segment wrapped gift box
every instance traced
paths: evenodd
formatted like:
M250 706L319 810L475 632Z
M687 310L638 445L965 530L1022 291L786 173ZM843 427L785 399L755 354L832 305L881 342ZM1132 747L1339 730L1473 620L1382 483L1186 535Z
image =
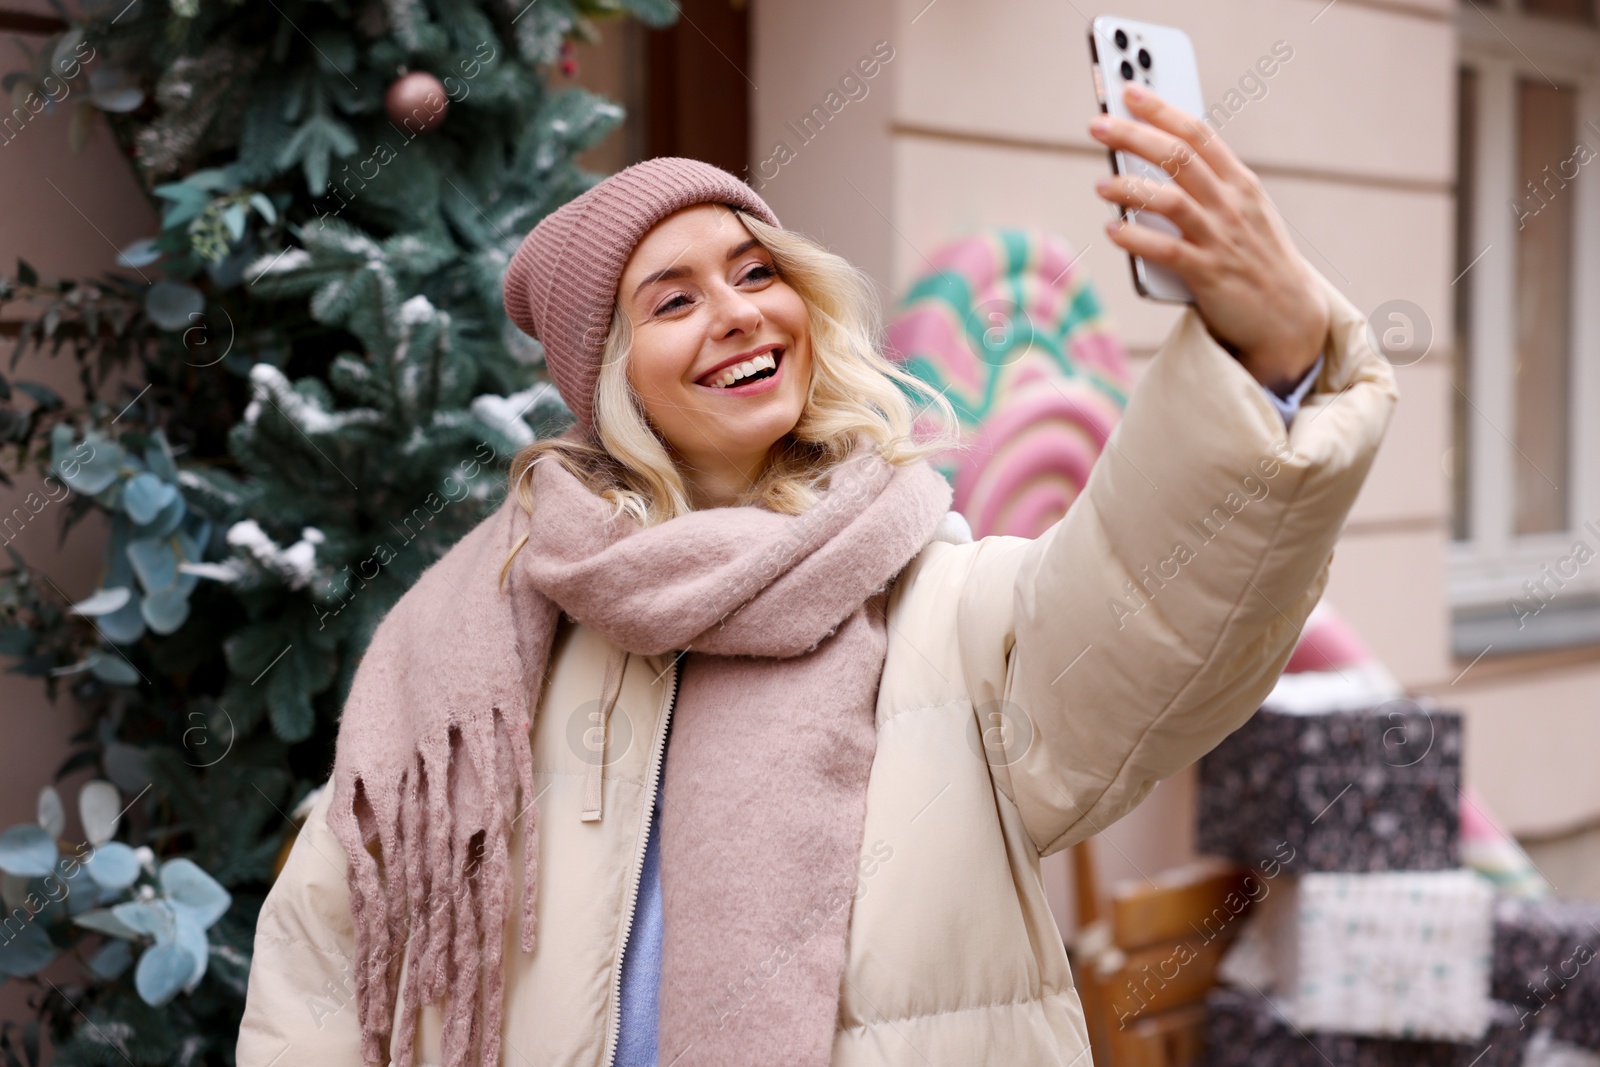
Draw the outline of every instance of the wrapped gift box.
M1451 869L1460 866L1459 815L1461 716L1441 709L1428 698L1401 698L1364 711L1292 713L1264 708L1200 761L1197 849L1255 867L1277 861L1296 871L1383 871Z
M1600 985L1600 903L1551 899L1535 900L1504 898L1495 903L1493 917L1493 959L1491 992L1495 999L1518 1005L1532 1017L1574 1015L1573 1022L1564 1026L1565 1032L1577 1033L1582 1023L1581 1013L1568 1009L1579 996L1578 986L1587 990ZM1600 1027L1599 1016L1590 1022L1589 1033ZM1600 994L1591 994L1591 1003L1600 998ZM1584 1042L1600 1049L1600 1042Z
M1468 870L1438 872L1320 873L1281 877L1269 883L1242 932L1217 969L1221 980L1242 988L1280 997L1289 1021L1300 1029L1383 1037L1476 1041L1491 1023L1490 983L1493 891L1487 880Z
M1282 1003L1257 992L1218 987L1207 994L1207 1046L1205 1062L1210 1067L1524 1067L1524 1057L1534 1030L1518 1028L1515 1010L1508 1005L1495 1004L1492 1024L1481 1040L1473 1042L1418 1041L1299 1030L1289 1022Z
M1432 872L1314 873L1295 879L1295 928L1282 941L1288 962L1280 971L1284 993L1293 997L1295 1022L1303 1028L1398 1037L1431 1037L1456 1041L1477 1040L1489 1025L1493 890L1487 881L1470 870Z
M1564 981L1558 996L1542 1014L1552 1015L1551 1036L1558 1042L1581 1049L1591 1054L1600 1054L1600 904L1589 902L1571 902L1559 909L1571 931L1560 947L1565 949L1557 963L1541 976L1533 990L1547 996ZM1532 982L1524 981L1523 991L1527 993Z
M1592 1053L1600 1054L1600 978L1594 973L1600 966L1600 960L1591 959L1566 991L1564 1003L1555 1011L1552 1027L1552 1036L1558 1041L1581 1048Z

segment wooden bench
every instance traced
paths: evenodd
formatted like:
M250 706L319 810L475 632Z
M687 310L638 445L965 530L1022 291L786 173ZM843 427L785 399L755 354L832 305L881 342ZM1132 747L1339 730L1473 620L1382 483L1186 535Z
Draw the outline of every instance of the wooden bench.
M1097 884L1091 839L1073 847L1072 865L1079 933L1069 950L1097 1067L1198 1067L1205 1055L1205 993L1214 985L1218 962L1239 931L1252 903L1251 888L1259 895L1260 875L1225 861L1208 859L1162 872L1153 881L1140 878L1119 883L1104 901Z

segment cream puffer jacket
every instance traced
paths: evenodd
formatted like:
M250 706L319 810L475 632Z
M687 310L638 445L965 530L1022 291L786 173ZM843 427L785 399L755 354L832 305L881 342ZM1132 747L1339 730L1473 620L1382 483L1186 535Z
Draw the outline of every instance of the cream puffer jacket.
M1335 542L1377 451L1399 396L1392 368L1368 343L1362 314L1322 276L1334 316L1324 369L1288 431L1252 377L1212 337L1189 307L1147 369L1085 489L1067 515L1036 540L994 535L972 542L945 526L896 579L889 606L887 655L877 702L878 733L832 1060L837 1067L970 1067L975 1064L1088 1065L1085 1020L1040 876L1040 859L1104 829L1139 803L1158 782L1196 760L1251 716L1274 684L1326 583ZM507 932L503 1064L608 1067L614 1055L621 956L629 934L677 668L672 656L624 655L591 629L564 623L532 731L541 849L536 951L524 955ZM238 1052L238 1067L360 1067L359 1036L353 993L354 940L342 849L325 826L326 795L317 802L261 912ZM596 699L612 656L626 660L605 757L585 760L569 737L571 710ZM429 1007L419 1017L418 1064L439 1064L439 1014ZM585 778L604 765L603 818L580 819Z

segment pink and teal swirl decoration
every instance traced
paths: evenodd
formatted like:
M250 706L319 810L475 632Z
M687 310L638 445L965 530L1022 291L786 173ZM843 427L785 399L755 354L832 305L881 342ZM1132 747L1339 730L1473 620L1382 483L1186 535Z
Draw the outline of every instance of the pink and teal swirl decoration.
M1082 488L1125 405L1132 384L1125 353L1069 246L1058 236L1023 230L995 229L948 244L931 257L932 270L917 279L899 305L888 331L889 355L911 373L944 392L961 420L965 447L939 453L930 462L953 483L954 507L966 517L976 537L997 533L1036 537L1063 516Z

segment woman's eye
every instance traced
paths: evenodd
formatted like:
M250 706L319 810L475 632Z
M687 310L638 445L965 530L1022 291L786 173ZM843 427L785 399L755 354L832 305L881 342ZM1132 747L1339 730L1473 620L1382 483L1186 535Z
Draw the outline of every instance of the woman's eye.
M771 266L764 264L756 264L745 276L745 281L757 280L758 281L777 276Z
M668 311L675 310L680 304L680 302L686 303L688 298L684 294L679 294L655 310L657 315Z

